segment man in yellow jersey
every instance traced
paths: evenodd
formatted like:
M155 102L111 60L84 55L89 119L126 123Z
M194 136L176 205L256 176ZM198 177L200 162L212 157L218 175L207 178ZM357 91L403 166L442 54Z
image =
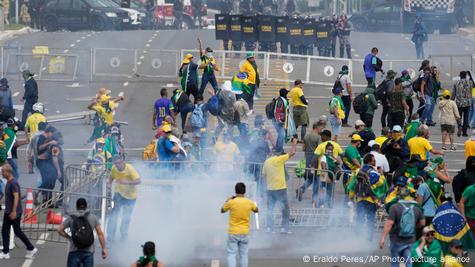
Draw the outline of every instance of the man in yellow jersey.
M301 131L301 140L303 140L305 136L306 132L306 128L309 123L309 118L307 110L308 103L304 95L303 89L304 83L300 80L295 80L294 84L294 88L291 89L288 95L288 98L293 106L293 117L296 129L300 126L302 126Z
M42 103L38 102L33 105L32 110L33 108L33 113L30 115L26 121L25 126L25 131L28 136L29 136L30 140L30 142L34 134L38 131L38 127L39 123L44 122L46 122L46 119L44 115L43 116L44 111L44 107Z
M137 196L137 187L141 182L140 175L132 165L128 163L125 163L123 159L117 156L113 159L114 165L111 171L109 183L115 182L115 193L113 197L114 206L110 215L108 226L108 241L112 243L115 239L117 222L119 221L119 217L121 217L120 233L121 241L127 240L128 228L130 220L135 204Z
M410 158L414 155L419 155L422 161L425 161L429 159L430 155L430 153L434 155L439 155L443 156L445 152L434 149L428 140L429 135L429 131L428 126L424 125L421 125L418 130L417 135L417 137L411 138L408 143L409 148L410 152Z
M268 210L267 215L267 232L271 231L274 225L273 211L276 203L280 202L282 205L282 212L281 233L286 234L290 234L289 227L289 216L290 218L289 204L287 194L286 174L285 167L285 163L296 154L296 147L298 140L297 138L292 138L292 146L290 152L288 153L281 152L274 149L272 156L265 161L263 167L263 175L266 179L267 189Z
M227 246L227 259L229 267L236 267L236 257L239 252L239 258L240 266L248 267L248 250L250 227L250 212L258 213L258 209L255 202L245 197L246 189L245 184L240 182L235 185L235 190L236 196L229 197L221 209L221 213L231 212L230 213Z

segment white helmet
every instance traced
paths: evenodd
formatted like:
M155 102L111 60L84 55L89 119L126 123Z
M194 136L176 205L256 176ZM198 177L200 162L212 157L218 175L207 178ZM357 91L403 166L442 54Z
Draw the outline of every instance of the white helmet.
M44 108L43 103L37 102L39 103L35 103L32 108L33 110L34 111L42 113L44 112Z

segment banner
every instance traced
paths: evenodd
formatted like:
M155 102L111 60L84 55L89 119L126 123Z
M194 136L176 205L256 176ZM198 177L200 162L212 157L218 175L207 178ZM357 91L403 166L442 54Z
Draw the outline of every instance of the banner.
M315 24L315 20L312 18L308 18L303 20L303 44L308 45L315 44L317 39L316 36Z
M276 26L276 22L275 17L271 16L258 16L259 37L259 41L271 42L275 42L276 40L276 36L275 32Z
M243 16L242 19L242 40L245 41L249 41L253 42L257 41L258 37L257 26L257 17L253 16Z
M331 45L330 44L331 38L331 34L332 26L331 22L325 21L323 22L317 22L316 25L316 31L317 43L319 47L323 47Z
M231 15L230 18L230 33L229 35L231 40L234 41L242 41L242 16L240 15Z
M289 38L289 31L288 26L289 18L286 16L276 17L276 41L281 42L288 42Z
M289 44L294 45L299 45L303 43L303 30L302 26L303 22L303 19L299 18L290 18L288 23L289 27Z
M225 14L215 14L215 26L216 24L215 31L215 36L216 40L227 40L229 39L230 23L230 19L229 15Z

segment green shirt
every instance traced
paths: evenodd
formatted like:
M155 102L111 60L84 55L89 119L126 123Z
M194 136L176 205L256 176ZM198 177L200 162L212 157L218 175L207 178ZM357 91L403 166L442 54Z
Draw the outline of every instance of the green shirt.
M353 159L357 159L357 160L361 166L362 162L362 159L356 147L352 145L350 145L346 148L345 153L345 162L350 168L354 167L353 163Z
M464 207L465 205L465 216L472 219L475 219L475 185L471 185L465 189L462 195L462 196L465 200Z
M374 116L374 113L377 108L377 101L374 95L374 89L370 87L367 87L364 93L366 94L365 99L367 102L368 100L368 108L366 112L364 113Z
M409 140L417 135L417 130L421 124L420 121L411 121L407 127L406 129L406 133L405 137L406 141L410 141Z
M206 65L204 69L203 74L212 75L214 74L214 70L212 66L212 65L216 64L216 60L214 58L203 55L201 59L202 63Z

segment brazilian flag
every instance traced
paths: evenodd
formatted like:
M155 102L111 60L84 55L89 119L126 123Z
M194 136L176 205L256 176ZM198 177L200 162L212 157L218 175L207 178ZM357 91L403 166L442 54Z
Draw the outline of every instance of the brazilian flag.
M475 239L465 218L459 211L452 202L446 201L439 206L434 217L432 221L433 226L436 231L435 238L439 240L442 246L444 252L448 252L448 245L452 240L457 239L461 241L464 249L475 249Z
M231 82L232 84L232 89L233 93L238 94L246 93L249 94L253 94L252 89L249 85L249 81L248 78L247 73L241 72L234 76L233 77Z
M385 199L384 202L385 203L384 208L385 208L387 212L393 204L397 203L400 198L399 196L398 198L399 192L402 188L398 186L393 186L395 187L390 188L388 193L387 194ZM402 200L408 201L411 201L415 199L416 195L416 191L413 186L412 183L408 183L407 188L410 192L410 196L409 196Z
M366 199L365 200L372 202L375 200L382 200L388 191L388 185L385 176L380 174L374 169L368 165L364 165L359 171L364 171L368 173L369 180L371 188L371 191L375 199L374 200ZM355 192L354 192L357 182L357 175L358 171L359 170L355 171L347 185L347 188L350 198L354 196Z

